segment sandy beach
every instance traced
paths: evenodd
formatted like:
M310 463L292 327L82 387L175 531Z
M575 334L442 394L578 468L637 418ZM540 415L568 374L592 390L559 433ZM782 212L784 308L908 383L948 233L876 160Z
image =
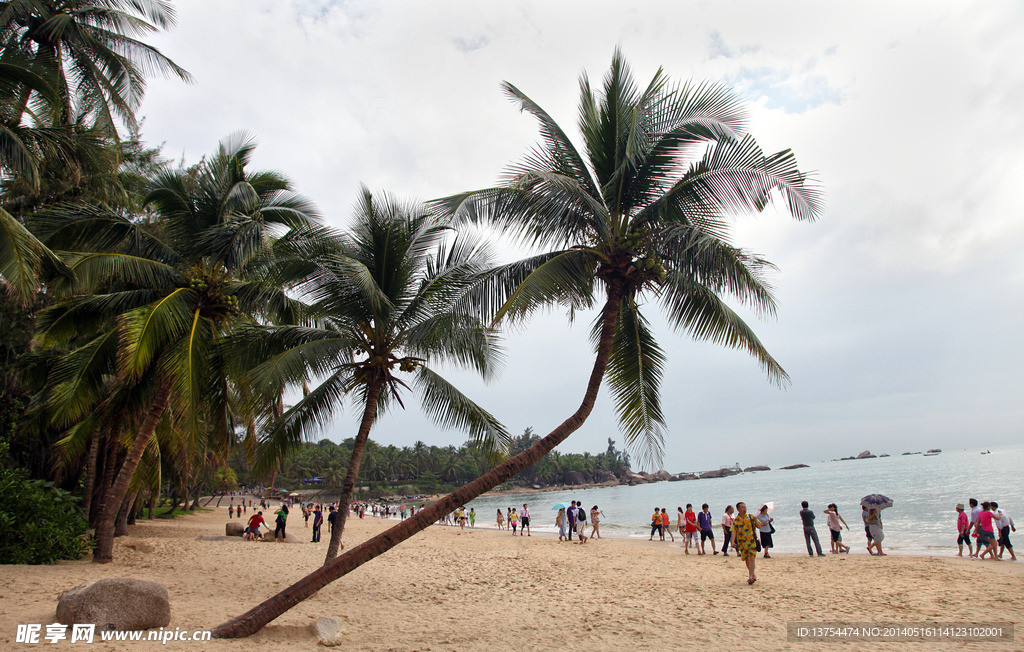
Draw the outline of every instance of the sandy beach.
M190 643L94 643L88 649L253 649L315 649L317 643L308 625L319 616L335 616L344 621L351 650L490 650L512 645L519 649L613 650L636 645L654 651L699 646L734 647L739 636L751 650L945 650L1024 649L1024 563L978 561L946 557L868 556L864 550L821 558L781 554L758 563L758 583L748 587L745 569L736 557L684 555L681 544L605 538L582 545L565 543L550 536L515 537L492 529L463 529L435 526L321 591L249 639ZM103 566L84 560L48 566L4 566L0 602L0 646L5 650L72 647L68 643L31 646L14 643L18 623L53 623L59 592L98 577L129 577L157 581L169 589L172 611L170 628L208 629L242 612L301 577L321 563L327 543L284 544L199 540L199 536L223 534L228 505L221 508L173 520L139 521L130 536L117 539L114 563ZM1019 629L1014 642L812 642L787 640L787 621L921 623L925 622L1012 623ZM352 545L395 523L369 517L350 520L345 543ZM311 532L293 512L287 530L307 542Z

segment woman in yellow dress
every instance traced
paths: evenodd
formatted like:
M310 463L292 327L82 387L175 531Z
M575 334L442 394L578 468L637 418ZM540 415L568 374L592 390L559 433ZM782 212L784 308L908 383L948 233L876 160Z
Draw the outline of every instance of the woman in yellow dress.
M756 580L755 568L756 556L756 539L759 523L747 512L745 503L739 501L736 505L737 514L732 524L732 534L740 557L745 563L748 570L748 584L753 584Z

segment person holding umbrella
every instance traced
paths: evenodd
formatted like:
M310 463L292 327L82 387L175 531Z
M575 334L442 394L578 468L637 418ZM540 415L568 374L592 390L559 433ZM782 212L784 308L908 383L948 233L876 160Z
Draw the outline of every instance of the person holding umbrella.
M881 510L893 505L893 500L880 494L872 494L862 498L861 505L865 511L864 520L869 540L867 548L871 555L886 556L882 550L881 543L884 538L884 533L880 514ZM873 548L877 551L872 553Z

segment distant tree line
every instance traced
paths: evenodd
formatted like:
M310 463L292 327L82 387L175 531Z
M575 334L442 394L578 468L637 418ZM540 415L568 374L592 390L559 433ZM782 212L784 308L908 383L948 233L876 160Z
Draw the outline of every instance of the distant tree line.
M393 493L423 493L448 490L466 483L490 469L495 463L486 451L471 441L458 446L437 446L418 441L412 446L381 445L368 439L363 455L358 483L371 497ZM631 471L629 453L617 449L613 439L609 438L607 450L601 453L562 453L556 450L531 467L512 478L510 486L552 485L594 483L616 479ZM326 494L340 489L344 481L354 442L351 437L339 443L325 439L312 443L304 443L289 453L282 461L275 482L281 488L322 488ZM230 467L239 484L261 483L261 477L253 475L244 454L240 452L230 457ZM522 434L512 438L511 453L515 454L527 449L539 439L532 428L526 428Z

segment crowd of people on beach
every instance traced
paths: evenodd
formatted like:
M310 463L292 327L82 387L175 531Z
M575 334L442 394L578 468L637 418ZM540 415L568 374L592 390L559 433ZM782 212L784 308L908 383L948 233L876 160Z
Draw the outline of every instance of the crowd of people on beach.
M1005 552L1009 552L1011 561L1017 561L1010 538L1010 533L1016 531L1014 522L1005 509L999 507L998 503L993 501L978 502L976 498L970 498L968 502L971 509L969 516L962 503L956 504L958 556L963 556L963 546L967 545L969 558L980 559L1003 560Z
M722 555L728 557L731 551L743 560L748 570L748 582L752 584L757 581L754 561L759 553L770 560L775 528L769 504L764 504L754 513L748 513L745 503L739 502L734 505L727 505L719 521L722 538L721 549L717 547L714 520L707 502L701 505L700 511L694 511L692 503L678 508L674 527L666 507L656 507L651 515L649 540L674 541L677 534L682 540L684 554L690 555L691 546L697 555ZM963 546L967 546L969 558L1001 560L1008 551L1010 560L1017 560L1009 536L1017 530L1011 516L994 501L979 502L971 497L969 513L962 503L956 506L958 555L963 556ZM573 500L569 505L558 504L554 521L559 541L573 541L573 535L581 545L592 538L601 539L600 523L604 513L597 505L585 510L582 501ZM338 504L298 503L307 528L312 520L312 542L319 542L325 517L331 532L339 517ZM868 554L885 557L882 545L885 537L880 506L862 505L862 517ZM497 509L495 524L498 530L511 532L512 536L532 536L531 514L527 503L520 508ZM368 509L373 517L406 519L416 514L417 506L396 506L383 502L356 502L349 506L350 513L362 518ZM830 553L849 554L852 547L843 541L842 529L851 529L834 502L823 510L830 537ZM809 507L808 501L802 501L799 512L808 556L825 556L815 525L816 514ZM476 508L462 506L440 518L437 524L475 528L477 517ZM262 540L261 527L270 528L263 517L263 511L271 505L266 499L259 499L259 510L249 517L244 534L247 540ZM275 514L274 539L284 542L290 501L284 500ZM243 498L237 506L232 498L228 518L241 518L250 510L256 509L253 500ZM585 532L589 519L590 533Z

